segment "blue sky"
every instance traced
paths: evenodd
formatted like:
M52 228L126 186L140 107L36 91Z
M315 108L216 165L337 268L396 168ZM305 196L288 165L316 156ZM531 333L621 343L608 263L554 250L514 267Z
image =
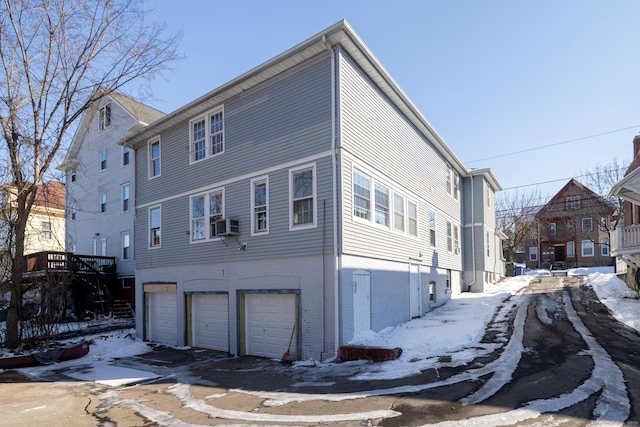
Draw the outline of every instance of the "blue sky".
M145 102L168 113L290 48L344 18L348 21L385 68L467 167L491 168L506 192L532 192L551 197L570 179L597 165L632 159L632 138L640 132L640 37L637 29L640 6L638 1L438 1L422 0L393 2L373 0L278 1L158 0L147 2L154 19L165 22L170 32L184 31L181 49L186 58L174 65L174 71L151 83L152 98Z

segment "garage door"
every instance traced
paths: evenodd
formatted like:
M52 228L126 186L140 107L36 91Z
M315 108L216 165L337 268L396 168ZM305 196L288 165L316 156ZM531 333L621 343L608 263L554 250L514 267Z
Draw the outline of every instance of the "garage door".
M177 301L175 292L148 292L148 312L149 316L148 323L148 339L153 342L161 343L171 345L177 345Z
M228 295L193 295L192 299L193 345L197 347L201 347L223 351L229 351L228 334L229 334L228 313Z
M246 325L247 354L252 355L280 359L288 347L295 319L296 296L289 294L284 295L262 294L248 294L245 298L247 320ZM290 355L296 355L296 340L294 334Z

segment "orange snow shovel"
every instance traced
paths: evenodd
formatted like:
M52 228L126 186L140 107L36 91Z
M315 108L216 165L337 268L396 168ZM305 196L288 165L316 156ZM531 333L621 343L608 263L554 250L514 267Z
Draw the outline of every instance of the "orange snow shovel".
M282 363L285 364L289 363L290 349L295 329L295 323L294 323L290 339L289 344L287 351L283 354L282 359Z

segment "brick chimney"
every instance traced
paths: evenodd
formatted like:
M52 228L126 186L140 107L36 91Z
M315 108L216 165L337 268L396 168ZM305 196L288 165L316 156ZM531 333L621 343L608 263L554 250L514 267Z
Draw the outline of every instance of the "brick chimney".
M636 135L633 140L633 157L634 159L639 156L640 150L640 135Z

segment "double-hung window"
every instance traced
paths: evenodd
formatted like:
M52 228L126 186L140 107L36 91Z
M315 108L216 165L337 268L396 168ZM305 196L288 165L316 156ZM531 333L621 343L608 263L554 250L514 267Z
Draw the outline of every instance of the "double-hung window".
M316 227L316 201L315 164L298 169L294 169L290 170L290 200L291 206L290 229Z
M582 218L582 231L591 231L593 227L592 224L592 218L590 217L588 218Z
M100 213L106 213L107 207L107 195L105 194L101 194L100 199Z
M41 233L43 238L48 240L52 239L52 226L51 222L42 222L41 225Z
M449 221L447 221L447 250L450 252L454 251L453 250L453 224Z
M126 166L130 164L131 160L131 150L128 146L123 146L122 149L122 166Z
M149 208L149 246L153 248L154 247L160 247L161 241L161 207L159 206Z
M217 190L212 192L191 197L191 242L205 240L217 236L216 226L216 222L223 218L223 190Z
M122 196L122 212L128 212L129 210L130 191L130 187L129 183L124 183L121 188Z
M407 210L408 234L417 238L418 234L418 209L417 204L413 202L408 200L407 203Z
M585 257L590 257L594 256L594 242L590 240L584 240L581 242L582 248L582 256Z
M601 256L606 257L606 256L610 256L610 248L609 239L602 239L600 243Z
M99 130L103 130L111 124L111 104L109 103L102 107L99 111Z
M389 189L381 185L376 183L374 187L375 189L375 223L389 228Z
M252 180L252 207L253 211L252 220L252 234L263 234L268 232L268 177Z
M218 109L202 117L196 119L190 122L190 162L194 163L209 157L215 156L224 152L224 114L222 109Z
M446 168L446 175L445 179L446 183L446 188L447 194L452 195L453 181L452 183L453 177L453 169L450 164L449 166L447 163Z
M430 245L433 247L437 246L436 245L436 216L435 211L429 211L429 219L430 241Z
M538 248L536 247L529 247L529 260L532 261L538 261Z
M549 233L551 236L555 236L557 232L557 227L555 222L549 224Z
M130 234L128 231L122 233L122 254L121 256L122 260L128 260L130 257Z
M569 196L565 198L566 206L566 210L579 210L580 208L580 196Z
M371 183L370 179L361 173L354 170L353 177L353 202L354 216L367 220L371 219L370 215L371 211L370 207L371 205Z
M394 229L401 232L405 232L405 206L404 197L394 192L394 204L393 208L394 212Z
M453 176L453 196L454 200L458 201L459 200L460 192L460 177L458 173L454 171Z
M159 176L161 172L161 143L159 139L156 139L149 142L149 178L151 178Z
M459 240L459 228L457 224L454 224L453 227L453 232L454 246L453 246L455 251L458 252L459 252L460 245Z
M573 241L568 241L566 244L566 256L571 258L575 257L575 242Z
M107 166L107 150L105 149L100 151L100 170L106 170Z

